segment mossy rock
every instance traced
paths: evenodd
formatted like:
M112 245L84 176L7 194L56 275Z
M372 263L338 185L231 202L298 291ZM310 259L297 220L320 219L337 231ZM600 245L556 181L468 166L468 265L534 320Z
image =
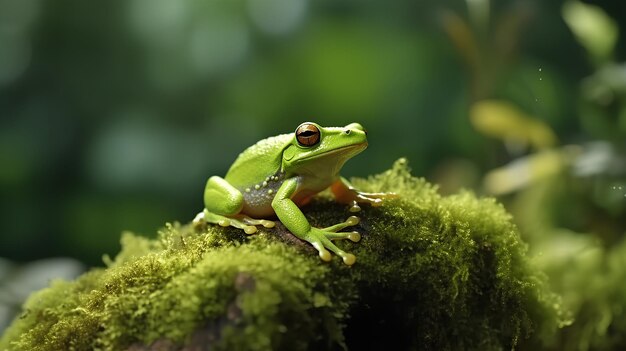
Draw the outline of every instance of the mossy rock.
M563 319L557 297L546 290L542 276L527 260L526 249L508 213L492 199L478 199L468 192L442 198L427 181L410 176L405 160L398 160L390 170L368 179L355 179L354 184L364 191L393 191L401 196L376 208L364 206L357 229L363 236L359 243L339 242L339 246L356 255L357 263L349 268L336 257L329 263L322 262L314 250L294 237L281 226L260 231L258 235L247 236L238 230L210 225L204 230L195 232L190 225L169 225L153 240L126 233L122 238L123 249L114 260L107 260L107 267L94 269L72 282L56 281L48 288L33 294L25 304L23 313L11 326L0 341L0 350L160 350L379 349L393 346L398 349L506 349L540 344L542 338L552 335ZM327 226L344 220L349 214L346 207L334 203L328 194L322 194L304 210L314 226Z

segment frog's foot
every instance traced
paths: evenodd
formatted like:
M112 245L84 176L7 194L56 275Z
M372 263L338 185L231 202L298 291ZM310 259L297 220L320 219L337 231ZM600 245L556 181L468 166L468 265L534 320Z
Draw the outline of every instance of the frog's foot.
M354 264L356 260L355 256L340 249L335 245L333 244L331 240L348 239L354 242L357 242L362 238L358 232L338 232L338 231L347 227L357 225L359 222L359 218L355 216L350 216L346 221L326 228L311 228L311 230L306 238L318 251L320 258L324 261L331 261L331 255L329 250L340 256L346 265L350 265Z
M258 219L254 219L248 216L241 214L230 216L219 215L205 210L195 218L199 218L202 213L202 220L210 223L214 223L224 227L231 226L243 230L247 234L253 234L257 232L257 225L261 225L266 228L271 228L275 226L275 222L268 220Z
M322 229L325 233L325 238L332 240L344 239L348 239L354 242L358 242L361 237L359 233L355 231L351 232L338 232L338 231L347 227L357 225L360 221L358 217L354 216L350 216L347 220L341 223L328 227Z
M243 223L246 225L251 226L256 226L261 225L266 228L272 228L275 226L275 222L270 220L260 219L255 219L243 214L239 214L230 218L232 219L230 220L234 219Z
M357 212L361 209L358 207L358 203L368 203L375 207L381 206L383 204L384 200L396 198L399 196L395 193L374 193L356 192L354 201L350 210L352 212Z
M327 232L320 229L312 228L311 235L312 236L306 239L312 244L314 248L318 250L319 256L322 260L327 262L331 260L331 255L329 250L333 252L342 258L343 262L347 265L351 265L355 263L356 257L352 254L346 252L340 249L332 243L330 239L326 237Z
M204 211L203 211L199 213L198 213L192 222L192 225L194 229L198 229L202 227L206 224L206 221L204 219Z

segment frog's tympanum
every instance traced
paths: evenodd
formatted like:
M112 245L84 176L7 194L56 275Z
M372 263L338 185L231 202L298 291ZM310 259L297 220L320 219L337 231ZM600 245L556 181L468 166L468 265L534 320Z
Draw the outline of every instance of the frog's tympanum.
M287 229L297 237L310 243L317 249L322 260L331 261L329 250L340 256L345 264L352 265L355 261L355 256L340 249L331 242L337 239L348 239L357 243L361 238L358 232L338 232L345 228L359 223L359 217L351 216L345 221L326 228L313 228L300 209L315 195L329 186L337 202L351 204L350 212L359 212L358 203L368 203L374 206L380 205L384 199L395 195L388 193L365 193L357 191L339 173L344 163L367 147L366 131L359 123L353 123L343 127L322 127L314 123L308 122L299 125L294 133L280 135L262 140L242 152L232 165L224 178L216 176L209 178L204 194L205 209L194 220L196 226L206 222L239 228L250 234L256 233L258 224L267 228L274 228L274 222L267 219L277 216Z

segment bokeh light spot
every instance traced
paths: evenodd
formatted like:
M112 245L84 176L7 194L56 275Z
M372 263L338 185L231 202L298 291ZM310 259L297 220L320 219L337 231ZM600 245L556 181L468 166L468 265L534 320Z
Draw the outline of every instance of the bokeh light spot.
M157 46L167 46L180 40L182 34L188 17L189 7L188 1L184 0L171 1L167 0L134 0L129 3L129 10L130 25L140 37L148 43Z
M241 20L232 16L222 16L202 23L197 26L191 35L189 48L190 52L190 59L193 66L200 74L214 74L235 66L243 59L248 51L249 43L249 35L245 23Z
M307 8L307 0L248 0L248 11L252 20L260 30L268 34L277 35L287 33L295 29L303 20L305 16Z

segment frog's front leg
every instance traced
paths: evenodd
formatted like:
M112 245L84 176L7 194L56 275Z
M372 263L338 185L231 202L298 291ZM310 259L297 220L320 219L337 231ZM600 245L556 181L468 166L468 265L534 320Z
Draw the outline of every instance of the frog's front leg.
M380 206L385 199L396 198L398 195L394 193L371 193L361 192L357 190L343 177L339 177L330 187L333 194L337 202L353 205L350 210L352 212L358 212L360 209L357 204L360 203L368 203L374 206Z
M275 226L273 221L258 219L254 219L240 213L243 207L243 196L241 192L221 177L213 176L207 182L204 195L204 199L205 209L196 216L193 222L194 226L198 226L205 222L218 224L221 226L232 226L243 230L247 234L254 234L257 230L256 225L262 225L267 228Z
M278 190L272 202L272 206L278 217L288 230L300 239L305 240L318 250L320 258L325 261L330 261L331 257L329 250L342 257L344 263L351 266L356 260L355 256L340 249L331 242L331 240L338 239L348 239L356 242L360 240L360 235L355 232L336 232L346 227L355 225L359 222L357 217L352 216L344 222L323 229L312 227L304 215L295 203L290 198L296 190L298 185L297 179L293 178L285 181Z

